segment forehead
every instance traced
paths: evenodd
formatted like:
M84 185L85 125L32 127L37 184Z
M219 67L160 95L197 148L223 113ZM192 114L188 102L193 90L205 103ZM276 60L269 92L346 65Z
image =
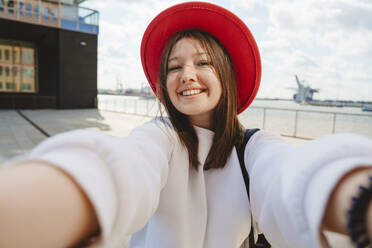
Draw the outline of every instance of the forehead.
M170 55L170 59L175 56L177 56L180 54L186 54L190 53L197 54L203 54L207 53L207 52L202 43L202 42L196 39L192 38L183 38L176 42L171 51Z

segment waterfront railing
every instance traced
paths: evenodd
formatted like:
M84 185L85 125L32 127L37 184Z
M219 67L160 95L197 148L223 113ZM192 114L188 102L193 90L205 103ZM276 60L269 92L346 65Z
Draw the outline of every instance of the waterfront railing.
M360 134L365 136L372 137L372 114L356 113L348 113L337 111L332 112L330 111L304 110L285 108L251 106L245 111L239 115L239 119L246 128L258 128L275 132L283 136L305 139L311 139L328 134L341 133L347 132ZM100 98L99 96L98 107L101 110L111 111L150 117L159 116L161 107L156 99L152 98L128 98L118 97Z

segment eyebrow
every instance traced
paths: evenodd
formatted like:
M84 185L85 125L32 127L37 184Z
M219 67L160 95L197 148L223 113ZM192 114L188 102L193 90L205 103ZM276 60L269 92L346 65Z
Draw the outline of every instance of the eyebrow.
M204 52L199 52L201 53L196 53L195 56L206 55L208 56L208 53ZM169 59L168 58L168 63L174 60L177 60L179 58L176 56L174 57L173 57Z

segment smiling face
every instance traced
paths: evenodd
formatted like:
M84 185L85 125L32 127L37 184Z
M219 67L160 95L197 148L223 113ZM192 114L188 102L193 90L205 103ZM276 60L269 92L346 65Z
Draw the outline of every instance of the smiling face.
M167 92L172 103L177 110L185 115L187 115L192 125L208 128L211 128L211 123L213 111L217 105L221 97L222 91L221 85L214 67L212 66L210 57L198 40L190 38L183 38L176 43L172 49L168 61L168 73L166 79L166 84Z

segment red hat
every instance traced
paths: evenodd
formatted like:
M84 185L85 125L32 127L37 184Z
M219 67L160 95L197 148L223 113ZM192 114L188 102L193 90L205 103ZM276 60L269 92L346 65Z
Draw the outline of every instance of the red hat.
M261 62L258 48L253 36L246 25L235 15L231 12L219 6L210 3L202 2L188 2L175 5L163 11L154 18L147 28L143 36L141 46L141 57L143 69L151 87L156 94L156 87L158 80L158 71L160 66L162 53L169 39L176 33L183 30L193 28L202 30L209 33L218 39L224 46L231 58L237 78L238 105L237 112L238 114L242 112L249 106L256 96L260 84L261 74Z

